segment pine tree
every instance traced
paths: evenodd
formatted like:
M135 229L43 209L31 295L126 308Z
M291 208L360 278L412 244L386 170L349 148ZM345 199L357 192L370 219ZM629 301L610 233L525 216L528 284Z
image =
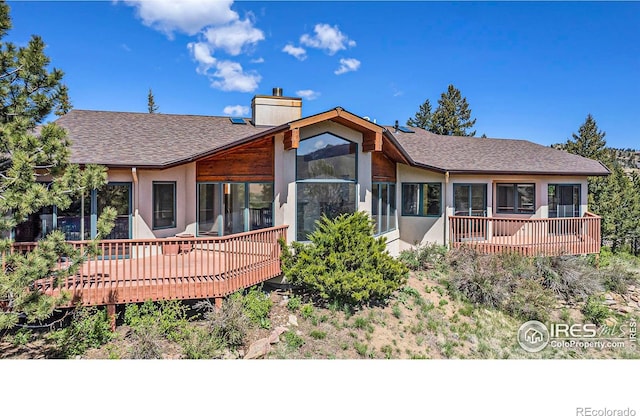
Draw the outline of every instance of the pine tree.
M568 140L564 146L564 148L567 152L600 161L607 165L611 165L611 158L606 147L605 132L599 130L596 122L592 115L588 114L583 124L579 127L578 134L574 133L572 135L573 140Z
M13 327L23 315L31 322L49 317L56 306L66 301L67 297L51 298L34 289L37 279L52 277L60 279L76 272L82 261L81 253L65 243L63 233L55 231L39 242L38 247L28 255L11 251L10 230L43 207L55 205L62 209L69 207L72 197L89 189L94 189L106 182L106 169L90 165L82 169L69 163L69 143L64 130L53 123L41 124L50 113L63 114L71 109L66 86L62 84L63 72L57 69L48 70L50 59L44 54L45 44L39 36L33 36L26 46L18 47L2 40L11 27L8 4L0 2L0 237L0 329ZM106 209L99 222L99 233L109 233L116 210ZM56 270L57 260L62 256L68 257L73 265L67 270Z
M148 94L148 112L151 113L157 113L158 109L159 109L158 105L156 105L153 93L151 88L150 87Z
M467 131L475 125L476 119L471 119L471 110L467 102L466 98L462 97L461 92L452 85L449 85L447 91L441 94L441 98L438 101L438 107L433 114L431 124L431 131L437 134L445 135L464 136L474 136L477 131Z
M406 121L408 126L417 127L430 131L431 130L432 108L429 99L428 99L419 107L419 111L415 113L415 118L410 118Z

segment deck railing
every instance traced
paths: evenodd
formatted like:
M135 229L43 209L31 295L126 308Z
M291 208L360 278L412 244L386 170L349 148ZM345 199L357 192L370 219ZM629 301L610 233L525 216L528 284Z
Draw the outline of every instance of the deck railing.
M513 251L526 255L570 255L599 253L601 241L600 228L601 217L588 212L583 217L563 218L532 218L528 219L462 216L449 216L449 242L451 247L460 247L464 245L470 245L481 252L486 253L494 253L506 251Z
M53 277L39 280L35 286L49 295L56 295L63 291L69 291L73 297L70 305L78 304L91 305L111 305L156 300L213 298L217 300L238 290L243 289L280 275L280 247L278 240L285 237L287 226L280 226L221 237L206 237L121 240L103 240L98 243L98 255L87 255L88 241L67 242L84 253L85 259L78 272L60 282L55 282ZM11 251L27 252L33 250L35 243L15 243ZM58 268L70 267L68 259L59 258ZM5 256L1 257L4 267Z

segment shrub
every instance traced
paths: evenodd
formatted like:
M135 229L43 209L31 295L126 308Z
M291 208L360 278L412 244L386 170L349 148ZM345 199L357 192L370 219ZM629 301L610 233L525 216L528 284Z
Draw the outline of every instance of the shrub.
M384 301L408 280L408 268L392 257L386 250L386 239L382 237L377 238L373 236L374 228L373 223L365 212L357 212L353 214L343 214L332 220L324 216L316 224L316 230L309 235L310 244L293 242L290 249L283 246L282 267L285 278L292 284L301 286L310 291L324 301L330 303L336 301L354 306L376 301Z
M602 324L611 314L609 308L603 303L604 299L601 294L598 296L589 296L586 303L582 309L582 312L585 318L590 321L597 325Z
M196 308L203 311L205 320L212 335L221 345L231 348L235 348L245 344L245 340L251 325L249 318L244 314L244 306L241 298L236 296L232 296L223 302L221 310L216 310L215 306L209 301L203 301L196 304Z
M557 256L553 257L539 257L535 258L534 263L537 269L537 273L542 277L542 285L563 298L568 301L577 300L584 301L591 295L602 290L602 286L598 272L595 268L591 266L586 258L575 256Z
M628 285L637 284L637 275L625 265L618 261L613 261L608 268L602 268L600 271L605 290L621 294L627 293Z
M321 340L326 338L327 333L323 331L316 330L312 330L309 334L311 337L317 340Z
M183 349L183 353L187 359L208 359L220 357L225 346L226 346L221 338L216 336L216 333L211 331L207 328L198 327L196 326L186 333L184 338L180 343Z
M178 341L184 332L188 322L187 313L188 307L179 301L175 300L173 301L163 301L157 302L147 301L140 305L136 304L130 304L125 307L125 311L124 320L125 324L130 326L133 332L142 335L141 332L149 332L148 336L155 334L173 341ZM148 339L147 334L142 337Z
M99 347L107 343L114 337L107 314L106 309L99 309L95 307L80 307L75 308L72 314L72 320L68 326L54 332L49 335L52 340L56 343L58 350L63 357L69 358L84 354L88 349Z
M287 304L287 308L291 311L297 311L301 306L302 302L300 298L301 297L293 296L288 300Z
M499 255L482 255L471 248L463 247L462 248L450 251L448 257L448 261L452 270L448 285L450 291L460 293L473 304L499 308L506 300L512 288L513 282L512 276L502 266Z
M513 293L509 298L506 305L507 312L516 317L522 318L524 320L537 320L543 322L548 321L550 316L548 311L552 309L556 302L554 296L549 290L544 288L538 281L531 279L522 279L517 285Z
M446 264L445 259L447 251L447 247L436 243L429 243L424 245L419 245L414 248L400 252L398 259L410 269L415 271L419 270L421 271L434 269L442 271L446 269Z
M239 299L243 307L244 312L247 316L250 322L258 325L262 328L268 329L272 326L268 317L273 304L273 303L268 294L262 291L262 285L258 285L247 290L243 296L241 291L233 294L228 298L231 298Z
M304 339L291 330L284 332L284 336L285 344L286 344L288 348L293 350L298 349L304 345Z

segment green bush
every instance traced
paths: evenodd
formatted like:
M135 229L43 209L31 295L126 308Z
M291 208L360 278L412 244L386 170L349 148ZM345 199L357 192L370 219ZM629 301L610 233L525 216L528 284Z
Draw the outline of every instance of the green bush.
M73 311L71 323L66 327L53 332L49 336L56 344L58 350L63 357L68 358L84 354L89 348L97 348L107 343L113 339L114 334L111 330L110 321L107 314L106 309L99 309L95 307L85 307L79 306Z
M293 242L290 249L283 244L282 267L286 280L295 285L299 285L314 294L327 303L338 302L355 306L377 301L384 301L395 291L407 282L408 268L392 257L386 250L386 239L382 237L377 238L373 236L374 228L373 223L365 212L357 212L353 214L343 214L332 220L325 217L316 222L316 230L309 235L310 243L306 244Z
M224 350L225 344L221 337L218 337L216 333L206 328L195 326L185 334L184 338L180 343L182 347L184 356L188 359L206 359L219 358Z
M435 269L443 272L446 268L446 264L445 260L447 251L447 247L436 243L429 243L425 245L419 245L416 247L400 252L398 259L410 269L415 271L419 270L421 271Z
M188 307L178 300L172 301L163 301L157 302L147 301L140 305L136 304L130 304L125 307L124 321L126 325L130 326L133 332L141 336L141 332L145 331L165 337L172 341L179 341L186 327L189 320L187 316Z
M286 345L288 349L294 350L298 349L304 345L305 343L304 339L298 335L297 335L295 331L289 330L284 333L284 340Z
M587 300L582 310L582 312L585 318L590 321L597 325L602 324L610 315L611 317L611 312L607 306L603 303L604 299L602 295L597 295L599 296L591 295Z
M242 302L244 312L252 323L259 325L262 328L269 329L271 325L269 318L269 314L273 305L273 303L268 294L262 290L262 285L250 287L243 295L242 292L237 292L228 297L238 299Z

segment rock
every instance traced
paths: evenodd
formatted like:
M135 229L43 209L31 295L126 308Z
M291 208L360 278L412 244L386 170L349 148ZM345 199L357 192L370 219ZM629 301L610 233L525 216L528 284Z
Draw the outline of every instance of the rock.
M298 323L297 318L295 315L289 315L288 322L289 325L293 326L298 327Z
M617 321L615 318L611 317L608 317L604 322L607 327L611 328L616 326L617 325Z
M608 300L612 300L614 299L612 295L608 293L607 292L604 296L605 300L610 301Z
M255 359L264 357L268 353L270 349L270 343L268 338L263 338L256 341L250 345L249 349L243 359Z
M279 342L279 336L283 333L287 331L287 328L282 326L278 326L273 330L268 338L271 345Z
M608 299L603 302L605 306L606 305L608 306L615 305L618 303L616 301L612 299Z

